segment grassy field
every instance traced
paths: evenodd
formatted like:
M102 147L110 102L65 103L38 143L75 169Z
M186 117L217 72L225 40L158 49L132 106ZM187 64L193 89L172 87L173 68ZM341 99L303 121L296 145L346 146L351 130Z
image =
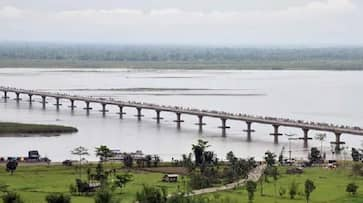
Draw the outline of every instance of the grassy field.
M277 191L276 198L274 196L274 185L272 180L268 183L264 183L264 196L260 196L260 187L258 186L253 203L267 203L271 202L286 203L305 203L304 190L304 181L308 178L314 181L317 188L311 195L311 203L359 203L363 202L363 177L356 177L351 175L349 169L340 169L332 170L330 169L316 168L305 169L304 174L298 175L288 175L284 173L286 169L280 168L281 175L276 184ZM39 203L44 202L44 197L51 192L59 192L68 193L70 184L74 183L75 178L79 177L74 167L54 166L24 166L20 165L17 171L12 176L3 169L0 172L0 183L9 185L10 189L14 190L20 193L27 203ZM161 182L162 173L156 173L132 171L133 177L133 181L127 184L125 188L116 190L117 196L124 202L133 202L137 191L141 189L143 184L155 186L165 186L170 194L178 190L178 183L165 183ZM226 202L247 202L247 191L243 188L239 188L231 191L220 192L207 195L210 199L222 199ZM289 186L294 179L299 185L299 192L294 201L290 199L288 193ZM358 193L354 198L345 192L346 185L352 181L359 185ZM84 203L93 202L93 197L72 196L72 202L77 203ZM279 196L279 188L282 187L286 189L286 194L282 197Z
M22 196L26 203L40 203L45 202L44 197L51 192L56 192L69 193L69 186L75 182L75 179L79 177L79 174L74 167L56 166L50 166L49 168L46 166L21 166L21 163L13 176L6 172L4 166L0 171L0 183L9 185L9 189L14 190ZM176 183L165 183L161 181L163 174L159 173L137 172L132 172L133 177L133 181L127 184L125 188L116 190L117 196L124 202L133 202L137 191L141 190L143 184L146 184L156 186L165 186L169 192L176 192L178 184ZM93 197L76 196L72 196L72 203L86 203L93 202ZM84 171L84 179L86 173Z
M319 168L311 168L305 170L304 174L298 175L286 175L284 169L280 169L281 177L277 180L276 189L276 199L274 193L274 186L272 178L269 183L264 183L264 196L261 196L259 184L255 194L254 203L271 203L275 202L280 203L304 203L306 202L304 194L304 181L308 178L314 181L316 188L312 194L310 203L363 203L363 177L358 177L352 176L349 169L337 169L335 170ZM247 192L243 187L232 191L221 192L208 195L212 200L216 197L224 197L229 199L233 202L247 202ZM299 194L293 201L289 197L288 190L290 185L294 179L299 185ZM354 197L345 192L346 186L349 182L354 182L359 185L358 194ZM279 196L279 188L282 187L286 189L286 194L282 197Z
M26 134L47 133L70 133L79 131L76 128L72 127L56 125L51 125L31 124L16 123L8 122L0 122L0 134L19 134L23 133Z

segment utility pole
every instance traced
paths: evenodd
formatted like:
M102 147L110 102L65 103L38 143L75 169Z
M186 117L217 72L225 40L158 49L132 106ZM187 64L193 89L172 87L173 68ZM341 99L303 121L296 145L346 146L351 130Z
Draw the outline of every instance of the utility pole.
M292 160L292 155L291 144L291 140L296 140L299 138L292 138L297 135L295 134L285 134L285 136L288 136L289 144L289 160L290 164Z

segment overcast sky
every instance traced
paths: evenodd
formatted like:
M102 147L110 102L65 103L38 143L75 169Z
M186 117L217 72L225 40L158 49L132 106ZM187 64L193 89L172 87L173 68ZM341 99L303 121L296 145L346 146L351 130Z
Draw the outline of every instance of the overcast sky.
M312 45L363 45L363 0L357 0L103 0L64 0L60 1L46 0L0 0L0 41L38 41L110 43L125 44L165 44L230 45Z

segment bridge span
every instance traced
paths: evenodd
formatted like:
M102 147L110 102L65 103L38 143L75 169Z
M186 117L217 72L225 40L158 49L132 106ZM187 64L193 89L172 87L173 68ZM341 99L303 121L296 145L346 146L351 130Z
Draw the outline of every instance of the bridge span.
M107 105L111 105L119 107L119 115L122 120L124 113L123 111L124 107L135 108L136 110L136 116L140 121L143 116L141 110L151 110L155 111L156 115L154 118L159 124L162 119L161 112L171 112L176 114L176 124L179 129L183 121L181 118L182 114L194 115L198 118L198 122L195 124L199 126L199 131L202 131L204 125L206 125L203 121L203 117L211 117L221 119L221 124L222 136L226 136L226 129L230 128L227 124L227 120L234 120L246 122L246 128L244 131L247 135L247 140L251 142L251 135L255 130L251 128L253 123L265 124L273 126L273 132L269 134L274 137L274 143L278 144L278 138L283 134L279 132L279 127L283 126L286 127L300 128L303 132L303 137L298 138L304 140L304 147L307 147L309 138L307 133L311 130L330 132L335 134L335 142L330 143L335 144L337 152L341 149L341 145L346 143L341 140L341 134L363 135L363 129L359 127L354 127L342 125L337 125L320 122L309 122L301 120L294 120L290 119L261 116L256 116L239 113L238 114L225 112L204 110L174 106L169 106L129 101L122 101L110 99L56 93L7 87L0 86L0 91L4 94L3 98L6 100L9 99L9 93L15 94L15 99L18 103L21 99L20 95L23 94L29 97L29 103L33 102L32 98L35 96L41 97L42 101L41 102L44 109L46 108L47 103L46 98L51 98L55 100L55 105L58 110L61 105L61 100L69 100L71 111L75 108L74 102L77 101L85 102L85 109L88 114L91 109L90 103L95 103L100 104L102 108L101 112L104 114L109 111L106 108Z

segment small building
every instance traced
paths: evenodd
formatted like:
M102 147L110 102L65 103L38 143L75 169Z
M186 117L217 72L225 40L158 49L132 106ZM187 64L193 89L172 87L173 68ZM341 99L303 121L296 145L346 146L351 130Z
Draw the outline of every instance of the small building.
M163 182L177 182L178 180L178 175L176 174L165 174L162 179Z

